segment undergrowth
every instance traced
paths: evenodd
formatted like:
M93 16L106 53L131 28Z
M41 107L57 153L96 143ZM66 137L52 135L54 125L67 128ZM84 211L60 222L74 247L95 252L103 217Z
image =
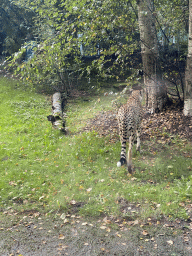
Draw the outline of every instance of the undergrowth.
M119 216L130 219L151 217L160 218L164 215L174 218L188 219L190 213L185 206L191 203L192 195L192 165L191 158L185 156L184 152L190 152L192 148L191 143L185 142L176 136L172 138L173 144L160 146L154 151L155 140L143 141L141 155L133 151L133 160L135 171L132 175L128 175L125 167L117 168L116 164L119 159L120 149L120 141L111 142L109 137L100 137L96 131L82 132L81 128L86 125L87 120L93 117L101 111L106 111L113 108L111 102L119 95L112 93L105 97L103 91L94 96L90 96L86 99L70 100L67 110L67 119L68 135L64 135L52 128L46 117L51 112L51 104L46 95L39 94L11 80L0 78L0 103L1 107L0 126L0 206L2 211L12 208L19 211L34 209L47 212L58 211L76 213L83 215L96 216L102 215ZM136 210L132 208L130 204L135 206Z

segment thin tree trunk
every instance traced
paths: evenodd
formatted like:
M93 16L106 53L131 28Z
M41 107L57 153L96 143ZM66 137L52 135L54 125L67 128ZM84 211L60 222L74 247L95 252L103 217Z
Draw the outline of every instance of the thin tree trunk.
M146 109L147 107L152 114L158 109L161 111L167 99L166 87L163 81L159 63L159 58L158 43L156 30L155 25L155 18L153 14L154 10L152 0L137 0L138 8L138 17L140 32L141 48L141 52L143 65L144 77L144 81L146 93Z
M184 104L184 108L183 112L185 116L190 115L188 116L192 116L192 0L189 0L189 29L188 48L188 52L186 68L185 75L185 87Z

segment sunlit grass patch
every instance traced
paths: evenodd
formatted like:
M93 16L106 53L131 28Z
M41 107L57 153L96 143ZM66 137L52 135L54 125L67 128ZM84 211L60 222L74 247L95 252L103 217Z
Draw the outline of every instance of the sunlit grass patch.
M191 143L172 136L170 145L158 143L153 138L142 142L142 150L140 154L133 150L133 164L135 171L132 175L128 175L126 167L117 168L116 164L119 159L120 151L120 144L118 140L111 142L109 136L100 136L97 131L82 132L82 127L86 125L87 120L95 116L101 111L107 111L113 108L111 102L116 96L112 94L106 98L103 92L89 97L86 101L82 99L70 100L67 109L67 118L68 134L64 135L52 128L46 117L51 112L51 105L46 96L38 94L9 80L2 79L0 88L1 94L0 106L2 110L0 127L0 206L2 210L12 207L17 210L35 208L46 211L74 212L79 214L92 216L105 215L121 216L128 219L154 217L159 218L165 214L174 218L178 217L187 218L191 213L187 211L185 207L192 199L191 179L192 171L192 164L189 155L191 151Z

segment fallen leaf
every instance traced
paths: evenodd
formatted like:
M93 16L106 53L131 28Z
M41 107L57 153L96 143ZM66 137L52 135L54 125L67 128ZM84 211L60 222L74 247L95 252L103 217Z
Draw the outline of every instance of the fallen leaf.
M164 224L164 227L174 227L174 225L170 224Z
M41 213L37 212L33 214L34 217L38 217L40 214Z
M103 223L104 221L105 223L110 224L112 222L106 218L108 217L106 217L103 219Z
M59 217L64 220L66 217L66 215L64 213Z
M139 223L138 219L137 221L136 219L134 222L133 220L133 225L138 225Z
M189 239L186 235L184 238L185 243L186 242L190 241L189 240Z
M65 237L63 234L60 234L59 237L59 239L63 240Z
M145 236L149 235L149 233L145 230L143 230L142 234Z
M76 201L75 200L71 200L70 203L71 205L75 205L76 203Z
M106 226L100 226L100 229L106 229Z
M166 242L170 245L173 245L173 241L171 240L170 240Z
M69 247L66 245L64 245L60 244L59 246L61 247L56 250L60 250L60 251L64 249L64 250Z
M93 189L91 188L89 188L85 191L89 192Z
M64 224L69 223L69 221L66 217L64 220Z
M117 236L121 238L122 236L118 233L116 233L116 237Z
M107 253L111 252L110 251L104 248L101 248L101 250L106 252Z

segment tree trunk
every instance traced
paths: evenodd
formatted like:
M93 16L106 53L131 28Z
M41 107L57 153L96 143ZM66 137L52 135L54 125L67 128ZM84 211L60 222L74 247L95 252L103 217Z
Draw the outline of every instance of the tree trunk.
M188 116L192 116L192 0L189 0L189 30L188 47L188 51L186 68L185 75L185 87L184 104L184 108L183 112L185 116L190 115Z
M63 132L65 132L65 123L63 119L62 105L61 94L62 93L58 92L54 94L53 93L52 102L52 115L47 116L49 122L50 120L52 124L55 129L58 129L62 131Z
M162 76L159 63L159 58L158 43L156 30L155 25L155 19L152 0L137 0L138 8L138 17L140 32L141 48L141 52L143 65L144 77L144 81L146 93L146 109L147 107L152 114L158 110L161 111L166 102L167 98L167 93L165 84L162 79Z

